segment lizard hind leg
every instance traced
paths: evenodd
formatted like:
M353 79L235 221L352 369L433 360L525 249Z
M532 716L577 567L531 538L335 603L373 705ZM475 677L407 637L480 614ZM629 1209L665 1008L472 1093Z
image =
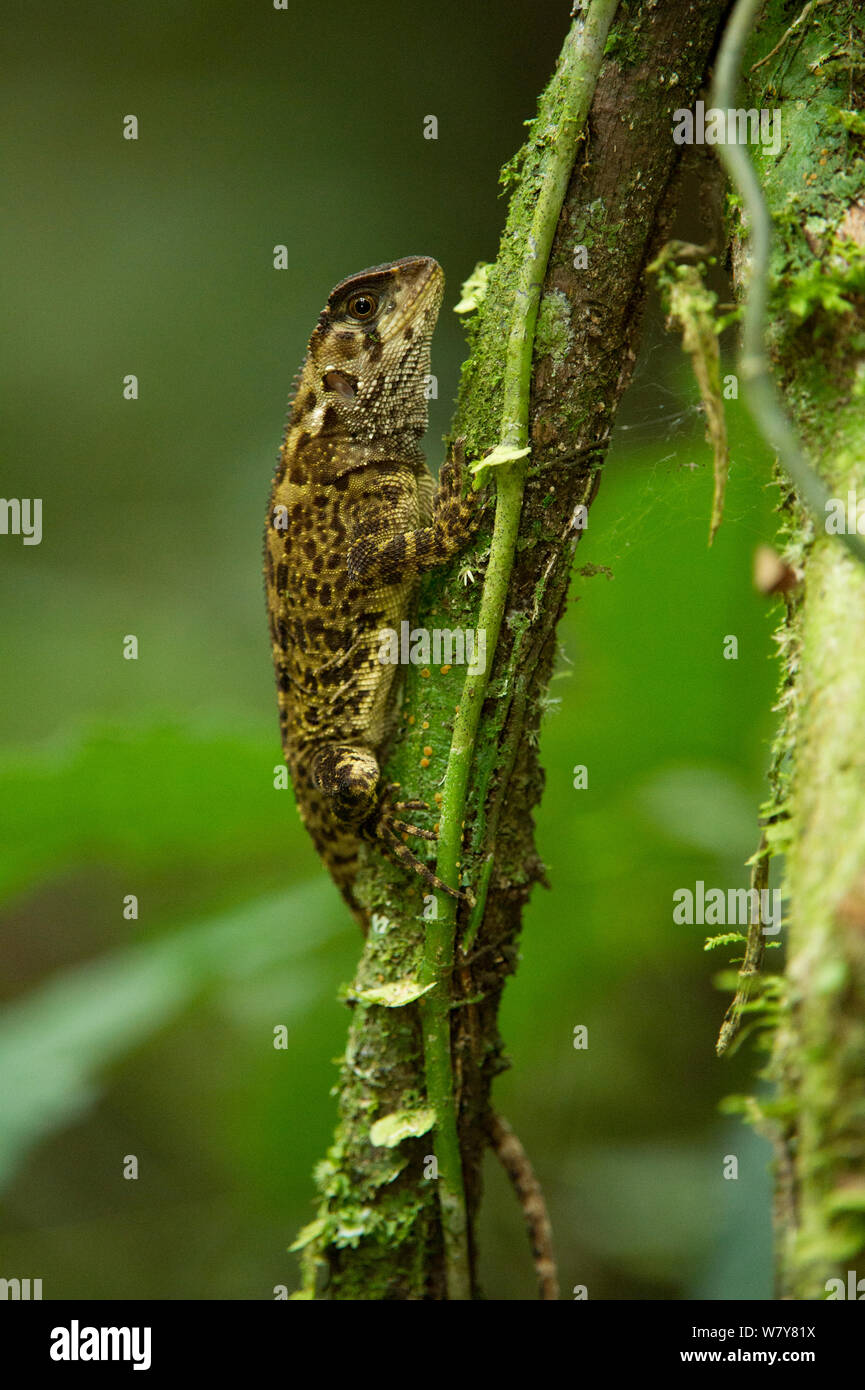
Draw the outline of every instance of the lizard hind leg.
M393 826L401 823L385 821L379 823L376 832L369 837L379 850L393 862L413 870L429 886L444 892L458 901L466 901L466 895L444 883L429 867L415 856L408 846L400 838Z
M310 772L312 783L328 797L332 811L337 820L347 827L357 828L373 813L379 800L380 770L375 756L367 749L345 744L329 744L319 750L312 761Z
M391 860L412 870L432 886L461 901L466 895L449 887L418 859L401 837L404 833L435 842L436 833L416 827L400 818L403 811L429 808L426 803L418 801L396 801L392 799L397 786L392 784L382 791L380 787L380 771L376 758L367 748L333 744L321 748L311 763L311 779L314 785L327 795L334 817L361 838L377 847Z

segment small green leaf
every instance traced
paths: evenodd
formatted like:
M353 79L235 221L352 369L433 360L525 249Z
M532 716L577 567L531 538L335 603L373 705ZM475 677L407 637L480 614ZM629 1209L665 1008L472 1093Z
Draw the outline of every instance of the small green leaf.
M744 942L746 941L746 937L740 932L730 932L707 938L704 947L704 951L709 951L721 946Z
M324 1232L326 1223L324 1218L317 1218L303 1227L292 1244L288 1248L288 1252L296 1252L301 1250L306 1246L314 1241Z
M461 315L476 311L486 296L489 276L492 266L488 263L479 262L461 288L461 299L454 307L454 312Z
M435 1111L428 1107L422 1109L393 1112L374 1123L370 1130L370 1141L374 1146L391 1148L395 1147L407 1138L416 1137L428 1132L435 1125Z
M420 998L434 987L434 982L423 986L415 977L405 977L399 980L363 990L350 991L350 997L360 1002L373 1004L391 1008L402 1007Z
M477 473L483 468L495 467L524 458L529 455L531 451L529 445L521 449L508 445L499 444L488 454L483 458L474 462L470 466L472 472Z

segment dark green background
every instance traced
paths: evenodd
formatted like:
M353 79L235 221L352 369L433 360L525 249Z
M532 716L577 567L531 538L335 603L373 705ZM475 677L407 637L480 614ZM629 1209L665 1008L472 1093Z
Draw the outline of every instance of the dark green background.
M43 1278L44 1297L269 1298L276 1283L296 1287L296 1259L284 1250L313 1212L311 1171L333 1132L335 1066L348 1021L336 991L352 974L360 939L272 774L281 757L260 572L262 519L290 386L318 312L334 282L367 265L417 252L438 257L449 281L433 359L440 386L427 446L436 463L465 349L452 305L476 261L493 259L505 209L497 194L497 169L517 148L568 23L568 3L290 6L164 2L20 6L7 13L2 109L7 205L2 251L9 324L3 339L3 496L44 498L43 544L0 536L4 717L0 766L3 1014L0 1018L0 1177L5 1185L1 1276ZM609 566L613 576L576 577L542 747L548 789L536 823L552 889L537 891L526 917L521 968L507 990L501 1023L514 1067L497 1085L497 1100L528 1146L548 1193L565 1291L586 1283L592 1298L768 1297L770 1284L767 1148L717 1103L749 1083L749 1059L717 1062L713 1043L726 1001L711 982L727 955L702 953L703 929L672 925L672 891L687 885L745 886L772 727L772 612L750 587L752 548L773 535L770 465L735 401L727 409L734 456L726 519L712 551L706 547L712 476L694 384L655 310L578 562ZM522 1219L492 1162L482 1226L482 1280L490 1298L534 1296ZM722 1180L724 1155L739 1155L739 1181ZM739 637L739 661L721 659L725 634ZM139 921L123 920L122 898L139 895ZM139 116L138 142L121 138L126 113ZM122 378L138 375L140 400L123 400ZM138 662L121 658L126 633L139 637ZM589 790L572 789L576 763L589 765ZM575 1025L589 1026L589 1051L573 1050ZM438 116L439 140L423 140L424 115ZM288 245L289 270L272 269L277 243ZM274 1051L272 1028L288 1026L289 1049ZM141 1164L137 1183L121 1176L127 1154Z

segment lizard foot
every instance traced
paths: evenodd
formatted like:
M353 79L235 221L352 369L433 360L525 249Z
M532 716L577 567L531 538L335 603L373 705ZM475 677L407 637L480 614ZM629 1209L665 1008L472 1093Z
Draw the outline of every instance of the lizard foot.
M382 853L392 861L411 869L417 874L430 886L444 892L458 901L466 901L466 895L443 882L424 862L418 859L390 825L386 823L381 826L381 832L375 842Z
M406 810L429 809L427 803L419 801L392 801L392 794L399 790L399 784L391 784L386 789L375 815L361 830L362 837L374 845L390 860L410 869L431 886L460 901L466 901L466 895L444 883L427 865L416 856L402 838L406 834L416 836L424 840L433 842L437 841L437 833L413 825L404 821L399 813Z

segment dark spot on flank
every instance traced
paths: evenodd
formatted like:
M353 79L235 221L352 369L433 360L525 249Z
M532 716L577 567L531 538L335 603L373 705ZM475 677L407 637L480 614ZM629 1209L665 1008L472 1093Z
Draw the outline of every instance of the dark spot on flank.
M310 561L314 560L317 553L317 548L315 543L313 540L309 540L304 543L303 550Z
M277 566L276 575L276 585L278 592L283 593L287 586L287 581L288 567L285 561L281 561Z
M320 493L316 493L313 497L313 504L315 507L322 508L327 504L328 499L326 494Z
M304 406L305 411L311 411L315 409L317 402L317 398L314 391L310 391L305 399Z
M344 492L348 489L350 481L350 475L347 472L334 479L333 484L334 488L338 491Z
M332 592L330 584L326 583L323 583L320 590L319 597L322 606L328 606L331 601Z
M404 340L411 340L413 337L413 327L410 325L404 329L403 336Z

